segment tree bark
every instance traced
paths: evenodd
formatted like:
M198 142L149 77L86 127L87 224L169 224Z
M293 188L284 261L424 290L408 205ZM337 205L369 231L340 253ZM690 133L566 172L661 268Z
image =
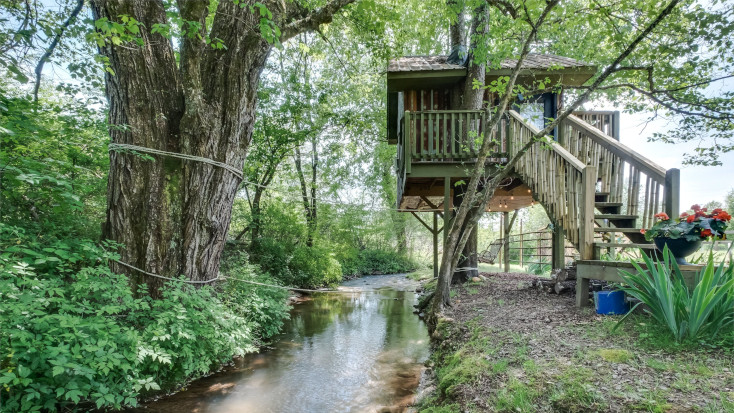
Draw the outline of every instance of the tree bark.
M106 43L98 52L108 60L112 73L106 73L106 92L110 108L109 114L111 142L137 145L143 147L198 156L226 163L238 169L242 168L254 125L256 93L259 77L272 47L259 31L260 15L249 11L255 0L242 1L244 8L232 1L219 1L211 29L207 28L208 2L193 0L178 0L178 7L182 20L197 22L202 26L201 32L222 41L226 49L216 49L205 43L199 35L183 35L180 40L180 59L177 63L172 41L150 30L156 24L169 24L162 0L91 0L94 18L119 21L121 15L130 16L140 23L140 35L143 45ZM169 277L184 275L187 280L202 281L215 278L218 274L220 258L230 222L232 204L241 179L227 170L197 161L185 161L157 155L143 157L132 153L112 151L110 155L107 219L102 236L124 245L119 250L121 261L145 271ZM335 12L355 0L333 0L312 13L297 4L272 0L263 2L273 14L273 22L282 29L281 41L330 21ZM150 294L156 296L163 281L114 263L113 270L129 275L133 284L147 284Z
M317 223L316 201L315 197L316 193L317 161L318 159L315 153L316 148L314 146L312 157L312 173L310 187L310 191L303 170L300 149L296 148L295 164L298 175L301 188L302 202L304 209L307 227L307 236L306 245L310 247L313 246Z
M472 228L467 228L466 222L461 231L461 237L466 231L470 232L469 238L461 252L461 257L458 262L457 267L452 276L452 284L458 284L466 282L472 278L478 276L478 256L477 252L478 236L478 230L476 227ZM454 206L459 208L464 199L466 185L462 185L454 188L454 198L453 202Z
M449 31L450 48L450 52L464 45L465 33L465 22L464 7L457 2L457 0L447 0L447 4L449 7L457 10L456 20L451 23Z
M461 109L478 110L482 108L484 103L483 99L486 69L486 63L475 60L474 50L477 45L477 41L487 35L489 29L488 22L489 16L487 4L483 3L474 10L471 28L471 43L468 58L468 71L464 86ZM469 231L469 237L461 252L461 257L458 263L458 268L472 268L469 270L455 271L452 277L452 284L463 283L478 275L478 261L477 257L478 239L477 228L468 228L464 224L459 237L463 236L465 231ZM466 192L466 185L454 189L454 205L459 208ZM456 36L461 36L460 28L455 29L452 24L452 41L456 31L460 33ZM481 204L472 208L482 208ZM478 84L480 88L475 88L474 84Z

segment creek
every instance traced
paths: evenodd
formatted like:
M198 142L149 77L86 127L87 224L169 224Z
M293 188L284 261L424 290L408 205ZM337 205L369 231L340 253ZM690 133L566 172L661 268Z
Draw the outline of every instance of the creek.
M309 412L402 412L412 401L423 371L423 364L429 355L429 339L426 326L413 312L417 297L415 290L418 284L402 275L369 276L345 282L340 288L342 293L317 293L294 306L281 334L269 349L236 360L233 367L192 383L183 391L150 403L133 411L158 412L220 412L224 413Z

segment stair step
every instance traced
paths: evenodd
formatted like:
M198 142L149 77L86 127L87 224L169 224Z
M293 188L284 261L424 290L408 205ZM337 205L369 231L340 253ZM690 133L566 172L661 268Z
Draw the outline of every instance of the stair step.
M620 207L624 204L616 202L595 202L595 206L598 208L618 207Z
M597 214L593 216L596 219L622 220L633 220L639 218L635 215L611 214Z
M604 227L595 227L593 232L611 232L632 233L636 233L640 234L640 228L624 228Z
M610 243L596 242L593 246L604 248L612 248L610 247L618 248L633 248L652 249L656 249L656 246L654 244L634 243Z

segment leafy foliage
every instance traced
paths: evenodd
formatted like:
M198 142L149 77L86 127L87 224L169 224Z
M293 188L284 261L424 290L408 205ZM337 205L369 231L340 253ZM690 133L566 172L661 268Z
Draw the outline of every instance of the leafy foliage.
M636 273L623 271L624 284L619 288L641 301L636 307L644 303L645 309L658 323L667 327L677 341L702 337L712 338L722 332L731 332L734 327L734 264L727 266L721 265L717 267L711 253L706 264L696 276L694 289L689 289L671 252L666 246L663 252L663 261L654 261L642 253L646 268L634 262Z
M97 407L116 407L135 405L140 394L175 386L202 375L237 356L254 351L257 347L257 337L269 338L278 332L287 313L287 292L269 289L265 290L233 280L218 286L219 292L211 287L195 288L185 283L170 281L162 291L162 299L154 300L146 295L143 286L133 289L124 276L111 273L105 260L114 257L89 241L58 240L46 243L26 234L23 229L0 224L0 304L0 384L4 386L1 406L10 410L58 409L91 400ZM232 273L236 278L251 279L270 284L276 282L249 264ZM228 265L241 265L245 259L241 257Z

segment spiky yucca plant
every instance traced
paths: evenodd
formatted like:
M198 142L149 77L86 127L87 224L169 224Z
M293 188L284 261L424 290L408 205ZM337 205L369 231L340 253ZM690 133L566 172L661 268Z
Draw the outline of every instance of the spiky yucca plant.
M734 264L715 266L713 252L709 254L706 264L696 275L695 286L691 291L684 281L679 267L667 246L663 252L663 260L654 260L644 254L642 255L646 268L633 261L636 272L622 271L622 277L625 283L619 288L640 301L633 309L644 303L646 312L669 329L677 341L702 337L713 337L721 332L734 329Z

